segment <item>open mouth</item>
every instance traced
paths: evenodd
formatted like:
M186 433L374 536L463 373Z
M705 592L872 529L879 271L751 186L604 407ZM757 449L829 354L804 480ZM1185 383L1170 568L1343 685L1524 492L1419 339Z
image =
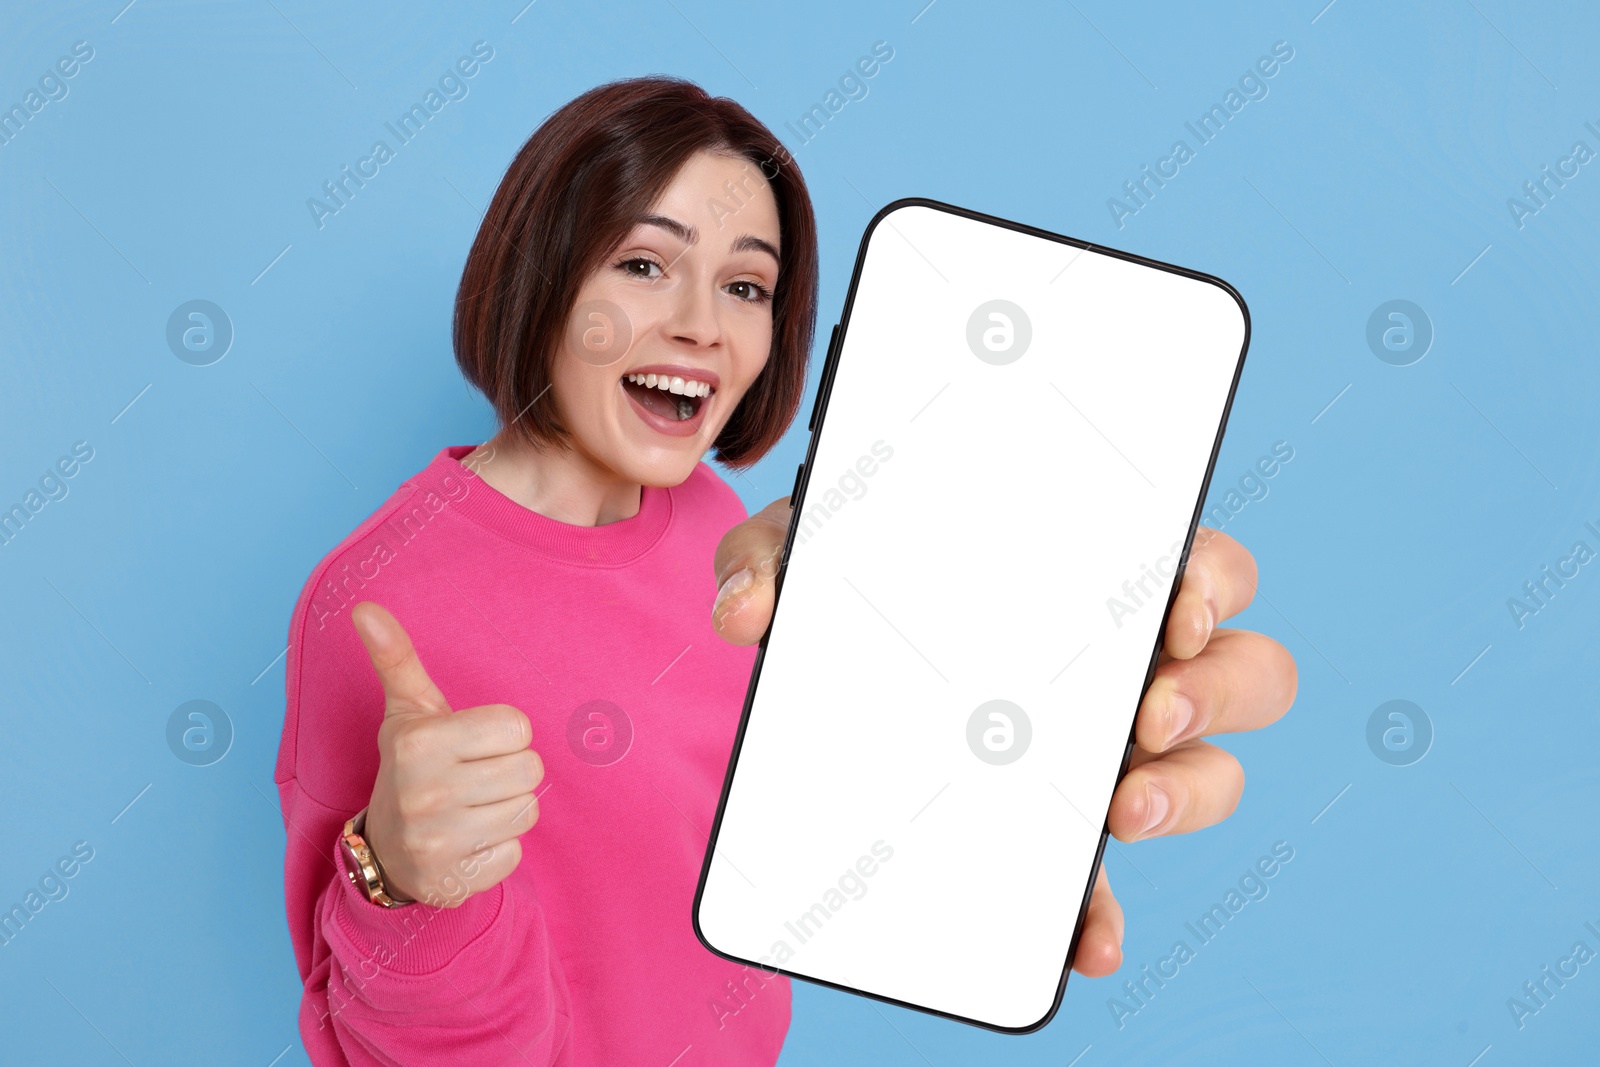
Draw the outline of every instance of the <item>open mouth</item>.
M675 421L688 421L695 418L705 400L715 392L711 383L681 377L647 373L626 375L622 386L642 408L664 419Z

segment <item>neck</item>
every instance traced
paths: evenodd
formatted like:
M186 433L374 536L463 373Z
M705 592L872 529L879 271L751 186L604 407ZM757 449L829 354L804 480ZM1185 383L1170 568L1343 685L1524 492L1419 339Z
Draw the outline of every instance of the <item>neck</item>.
M492 488L517 503L548 518L575 526L598 526L634 517L640 509L642 485L625 479L574 448L559 446L536 446L503 431L462 459Z

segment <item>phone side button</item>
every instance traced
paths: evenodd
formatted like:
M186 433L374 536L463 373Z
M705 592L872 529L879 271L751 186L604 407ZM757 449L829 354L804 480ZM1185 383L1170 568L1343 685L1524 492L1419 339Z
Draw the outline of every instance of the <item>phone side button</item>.
M790 503L791 508L795 506L805 467L805 463L801 463L798 468L793 488L791 492Z

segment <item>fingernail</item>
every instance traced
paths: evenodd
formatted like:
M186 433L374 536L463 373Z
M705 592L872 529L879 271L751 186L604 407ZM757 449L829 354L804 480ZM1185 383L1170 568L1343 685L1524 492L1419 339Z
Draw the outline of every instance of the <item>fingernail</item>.
M1217 608L1214 599L1208 595L1204 601L1206 616L1204 621L1205 627L1205 638L1207 642L1217 624Z
M1167 793L1156 785L1147 785L1147 811L1145 823L1140 832L1140 838L1148 835L1165 820L1170 810L1171 804Z
M1173 691L1169 709L1169 729L1165 747L1169 748L1181 739L1194 720L1195 710L1193 702L1180 692Z
M713 621L718 624L725 615L736 613L742 605L743 596L754 584L754 575L750 568L746 567L738 570L723 582L717 593L713 608Z

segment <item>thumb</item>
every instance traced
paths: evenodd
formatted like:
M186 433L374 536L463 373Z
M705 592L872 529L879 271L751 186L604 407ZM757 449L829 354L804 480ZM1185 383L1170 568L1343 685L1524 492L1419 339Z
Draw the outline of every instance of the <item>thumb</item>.
M426 673L409 636L393 615L375 602L362 602L353 609L351 617L355 628L370 657L386 696L386 716L401 710L433 714L449 713L452 709L442 693Z
M713 563L719 588L713 607L713 626L723 639L734 645L750 645L759 641L768 628L774 607L777 564L790 523L791 513L787 498L781 498L728 531L718 544Z

